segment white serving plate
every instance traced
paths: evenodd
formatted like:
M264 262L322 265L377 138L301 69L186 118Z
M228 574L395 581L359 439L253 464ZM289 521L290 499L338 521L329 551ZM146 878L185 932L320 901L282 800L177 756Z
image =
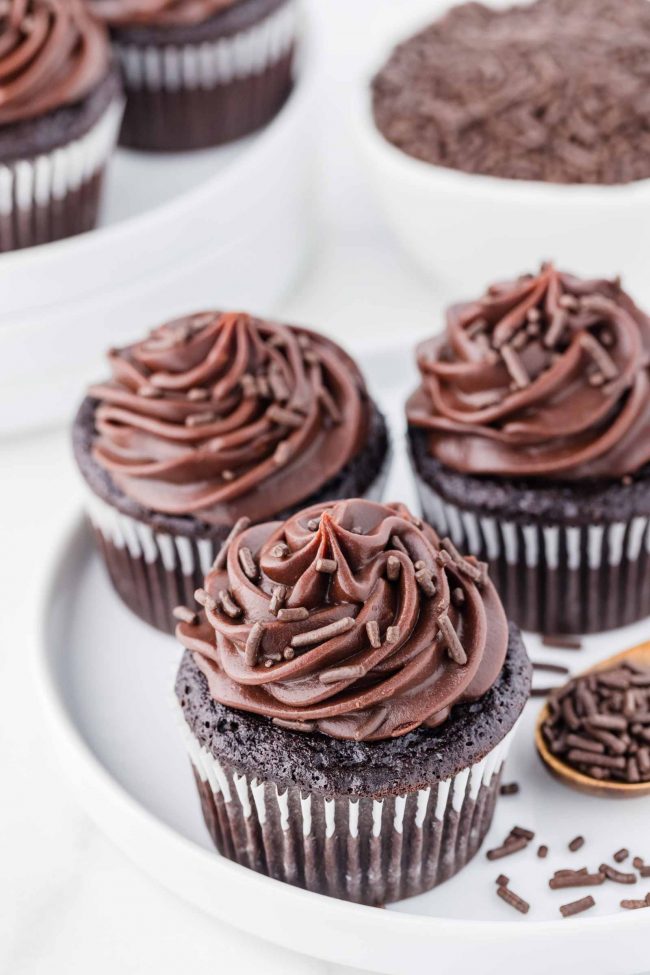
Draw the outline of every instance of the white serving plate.
M492 281L535 270L542 261L553 260L561 267L588 276L623 274L624 283L642 303L650 301L647 258L650 247L650 179L619 186L562 185L469 174L419 161L391 145L376 128L371 109L370 82L396 45L439 17L453 4L448 0L413 0L384 17L378 17L370 26L351 119L351 133L387 222L402 246L445 299L458 300L477 293ZM510 0L487 0L494 7L510 6Z
M160 155L118 150L108 169L105 205L99 229L66 240L0 255L0 435L60 421L69 416L77 398L78 377L99 369L105 348L128 340L175 315L208 307L241 307L253 311L269 311L284 296L304 262L309 246L309 138L305 133L313 87L313 51L305 52L294 91L277 117L262 131L230 146L191 153Z
M392 975L411 975L417 969L464 972L478 964L482 973L541 975L575 973L577 964L595 975L626 975L650 969L650 911L624 912L618 906L620 899L650 891L650 881L631 887L608 883L593 890L598 907L578 918L560 919L559 905L583 896L586 890L550 891L545 883L556 868L585 865L596 868L622 846L650 860L650 798L620 803L578 795L553 781L535 755L532 734L539 701L529 703L504 778L521 783L521 794L501 799L484 850L499 844L515 823L536 830L536 840L528 850L492 864L481 853L455 878L433 891L382 910L349 904L273 881L220 857L211 846L172 706L173 677L181 652L173 638L158 634L130 614L112 591L81 519L66 531L53 558L42 603L41 638L34 660L40 698L52 739L80 802L109 837L152 877L208 913L273 942L327 960ZM415 378L410 355L395 349L367 355L364 364L374 393L380 395L395 435L395 459L387 496L413 503L414 496L402 439L402 403ZM533 658L583 668L609 654L650 638L650 619L623 630L586 639L582 652L548 650L533 636L526 641ZM531 914L522 918L495 896L495 878L501 871L510 876L512 888L532 903ZM568 853L567 843L580 832L588 842L580 853ZM537 842L550 845L548 860L536 858Z

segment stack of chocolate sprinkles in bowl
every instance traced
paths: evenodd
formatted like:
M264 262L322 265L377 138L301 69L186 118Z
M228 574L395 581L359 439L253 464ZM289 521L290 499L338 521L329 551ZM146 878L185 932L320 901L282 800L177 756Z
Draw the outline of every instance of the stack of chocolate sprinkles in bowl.
M548 696L548 718L542 723L542 733L550 751L563 762L585 775L600 781L618 781L630 784L650 781L650 669L627 662L608 670L595 671L574 679Z

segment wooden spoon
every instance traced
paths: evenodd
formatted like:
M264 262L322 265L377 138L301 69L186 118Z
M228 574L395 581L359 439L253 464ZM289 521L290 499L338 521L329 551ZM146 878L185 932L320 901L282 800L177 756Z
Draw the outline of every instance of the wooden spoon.
M650 795L650 781L630 784L616 781L601 781L590 777L578 771L550 752L542 733L542 725L550 714L547 703L541 710L536 724L535 739L537 750L542 760L553 776L566 785L579 791L600 797L619 798L631 798ZM650 642L646 642L602 661L583 673L588 673L613 668L630 660L640 666L650 668Z

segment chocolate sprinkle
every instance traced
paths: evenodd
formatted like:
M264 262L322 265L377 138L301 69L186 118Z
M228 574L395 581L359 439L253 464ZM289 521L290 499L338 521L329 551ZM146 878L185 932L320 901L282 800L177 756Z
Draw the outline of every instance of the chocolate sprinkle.
M529 903L524 900L513 892L507 887L499 884L496 889L497 895L509 905L522 914L527 914L530 909Z
M296 607L292 608L282 608L278 610L277 615L278 620L285 622L301 621L307 619L309 616L309 612L307 608L303 607Z
M354 627L355 621L353 617L344 617L334 622L318 628L298 634L292 637L291 646L297 648L319 644L336 637L348 631ZM281 610L278 615L279 618L285 618L280 615L284 612L291 612Z
M196 613L186 606L178 606L173 609L173 614L174 618L189 625L196 625L198 618Z
M561 906L560 911L563 917L569 917L583 912L595 906L595 901L591 894L581 899Z
M378 622L375 620L371 620L366 623L366 632L371 646L375 649L381 648L381 639Z
M258 659L258 655L261 644L264 631L264 625L260 622L256 622L251 628L248 635L245 647L245 662L247 666L252 667L256 666Z
M569 842L568 847L571 852L575 852L581 849L584 845L585 841L583 836L579 835Z

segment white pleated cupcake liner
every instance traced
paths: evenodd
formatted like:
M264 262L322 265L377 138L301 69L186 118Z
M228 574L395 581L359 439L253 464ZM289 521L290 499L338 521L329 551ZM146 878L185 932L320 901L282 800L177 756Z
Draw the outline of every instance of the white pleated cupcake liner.
M598 632L628 624L650 614L650 519L642 514L629 520L581 526L517 522L479 514L450 503L417 476L417 485L424 517L443 536L448 536L460 550L488 562L492 579L499 590L508 616L525 629L552 634Z
M157 531L148 524L123 513L97 496L84 484L85 508L114 587L125 602L138 616L164 632L173 632L175 627L172 609L179 605L194 606L194 591L201 586L214 561L229 530L225 527L215 530L214 537L196 538L177 533ZM380 473L363 496L370 500L381 501L390 466L388 455Z
M299 25L299 10L296 0L289 1L251 27L233 35L198 44L168 45L143 45L116 43L115 48L121 65L126 86L129 91L159 91L174 92L199 89L208 90L262 73L285 57L296 42Z
M35 245L91 229L95 223L99 201L101 176L116 144L125 103L120 98L112 100L101 116L87 132L73 142L37 156L0 164L0 252Z
M424 892L454 875L476 854L490 826L498 794L502 770L517 724L482 760L449 779L396 796L351 798L345 796L330 798L290 786L281 790L272 781L240 774L200 745L187 723L178 701L174 698L180 731L193 768L207 827L220 854L267 876L313 891L361 903L382 904Z

